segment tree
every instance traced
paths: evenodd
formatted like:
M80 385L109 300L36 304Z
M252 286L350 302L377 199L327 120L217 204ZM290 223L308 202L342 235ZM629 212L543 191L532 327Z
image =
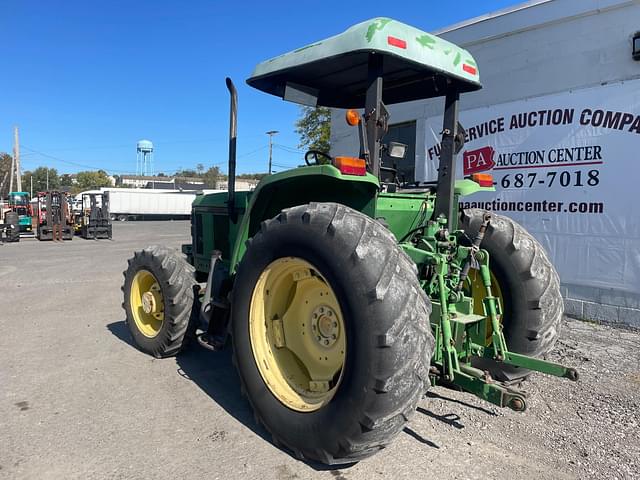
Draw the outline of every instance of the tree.
M198 163L196 166L196 168L198 176L202 176L204 171L204 166L202 163Z
M31 179L33 179L33 190L34 194L41 191L54 190L60 189L61 183L56 168L50 168L41 166L32 171L25 171L22 177L23 188L27 190L31 189ZM47 172L48 174L48 189L47 186Z
M301 107L301 117L295 122L296 132L300 137L299 148L306 148L310 150L319 150L328 153L330 148L330 124L331 112L330 108L324 107Z
M63 187L72 187L73 183L73 179L71 174L62 174L60 177L60 185Z
M220 180L221 175L220 170L218 166L211 166L202 176L203 181L206 187L215 189L217 184L218 180Z
M197 177L199 176L197 172L195 170L191 169L178 169L175 173L176 178L177 177Z
M10 183L11 157L8 153L0 152L0 198L6 198L8 195Z
M93 189L98 189L101 187L111 186L111 181L105 171L101 170L96 171L81 171L76 174L76 178L77 184L73 187L77 192Z
M244 173L246 174L241 174L237 175L238 180L239 179L245 179L260 180L269 174L265 173Z

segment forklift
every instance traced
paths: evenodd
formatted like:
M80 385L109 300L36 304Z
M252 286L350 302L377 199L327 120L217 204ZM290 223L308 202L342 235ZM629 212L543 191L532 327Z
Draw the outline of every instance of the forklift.
M24 234L25 236L32 235L32 218L33 214L30 202L30 197L28 192L9 192L8 206L9 210L5 214L5 223L13 223L7 220L8 217L13 218L15 213L18 220L18 235Z
M82 193L80 218L75 220L81 237L87 239L112 239L112 227L109 210L109 195L107 191L100 193Z
M37 193L37 231L36 235L39 240L51 240L56 241L69 240L73 240L73 224L69 202L66 193L58 191L51 191Z

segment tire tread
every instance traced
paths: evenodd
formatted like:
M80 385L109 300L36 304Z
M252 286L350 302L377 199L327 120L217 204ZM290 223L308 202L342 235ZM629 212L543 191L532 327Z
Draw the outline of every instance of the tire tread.
M386 446L403 428L410 415L428 387L428 372L435 342L429 325L430 301L420 287L416 273L415 265L400 248L395 240L379 222L343 205L334 203L317 203L284 209L276 218L276 222L263 222L264 227L252 239L257 243L272 227L276 228L289 223L322 224L327 243L333 241L339 232L351 242L345 254L351 259L353 268L377 258L385 258L380 262L378 280L367 289L370 302L392 301L397 314L377 331L372 343L375 349L384 350L395 358L394 365L398 364L394 372L375 372L367 393L366 408L362 409L359 417L353 419L354 425L361 425L360 434L338 439L336 450L318 449L305 450L302 445L287 445L260 415L252 398L248 398L259 421L279 443L308 460L320 461L327 464L342 464L358 461L375 453ZM237 273L239 278L246 266L242 260L239 265ZM241 373L238 369L244 392L248 392ZM413 341L401 341L406 337Z

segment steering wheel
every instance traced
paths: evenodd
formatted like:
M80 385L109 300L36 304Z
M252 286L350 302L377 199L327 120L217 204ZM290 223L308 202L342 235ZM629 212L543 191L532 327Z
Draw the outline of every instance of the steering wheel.
M304 159L305 163L309 166L315 165L332 164L334 159L328 154L324 152L317 150L310 150L305 153Z

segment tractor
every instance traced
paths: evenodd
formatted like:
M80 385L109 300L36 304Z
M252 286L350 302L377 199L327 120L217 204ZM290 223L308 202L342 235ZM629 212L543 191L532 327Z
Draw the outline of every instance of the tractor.
M214 351L230 345L242 388L259 422L275 441L299 458L329 464L350 464L380 451L400 432L430 385L443 385L469 392L497 406L524 412L528 398L519 383L533 371L578 380L577 370L544 360L558 338L563 310L558 275L539 242L514 221L487 211L459 209L458 198L478 192L494 191L493 180L487 173L458 179L455 158L466 140L458 119L460 94L481 89L477 64L469 52L435 36L391 19L377 18L355 25L342 33L259 64L246 83L262 91L304 105L346 109L346 122L358 131L358 156L337 155L311 150L304 155L306 165L265 177L252 192L235 190L237 94L232 80L225 80L231 97L228 192L198 195L192 204L191 242L179 252L155 245L134 253L125 271L123 288L126 323L138 348L158 358L175 355L193 338ZM388 105L444 96L443 126L437 182L409 182L400 178L393 162L385 165L381 158L401 159L405 145L383 141L389 122Z

